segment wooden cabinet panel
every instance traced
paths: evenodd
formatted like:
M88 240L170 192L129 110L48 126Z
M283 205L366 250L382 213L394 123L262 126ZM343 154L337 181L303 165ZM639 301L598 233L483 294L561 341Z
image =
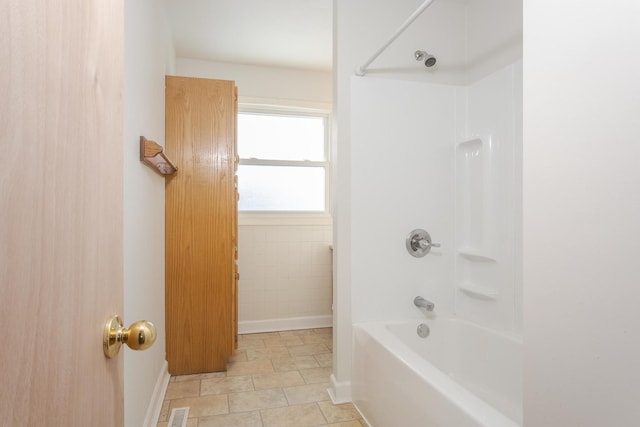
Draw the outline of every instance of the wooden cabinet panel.
M236 330L235 250L237 231L237 203L235 193L236 130L236 89L233 81L226 81L178 77L166 77L166 155L174 161L180 171L166 180L166 298L167 356L170 374L186 374L225 370L227 358L233 353Z

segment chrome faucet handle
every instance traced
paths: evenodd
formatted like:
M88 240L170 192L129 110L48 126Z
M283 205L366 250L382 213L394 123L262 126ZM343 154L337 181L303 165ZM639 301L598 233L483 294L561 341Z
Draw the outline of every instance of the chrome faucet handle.
M418 239L417 238L416 243L420 248L425 249L429 248L430 247L438 247L442 246L438 243L435 243L428 241L425 239Z
M415 229L408 234L406 238L406 248L410 255L417 257L422 257L428 254L432 247L438 247L442 246L438 243L433 243L429 234L429 233L424 230L420 229Z

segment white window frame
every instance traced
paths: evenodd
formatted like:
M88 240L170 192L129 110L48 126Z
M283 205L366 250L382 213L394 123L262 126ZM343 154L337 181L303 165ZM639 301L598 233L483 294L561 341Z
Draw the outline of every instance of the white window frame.
M295 161L252 159L240 158L240 165L294 166L323 167L325 171L325 211L239 211L239 225L330 225L332 221L332 175L331 152L331 131L332 127L331 118L332 113L330 107L325 105L282 105L282 104L245 101L239 100L238 107L238 113L248 113L285 116L300 116L319 117L323 119L325 128L324 147L326 157L324 161Z

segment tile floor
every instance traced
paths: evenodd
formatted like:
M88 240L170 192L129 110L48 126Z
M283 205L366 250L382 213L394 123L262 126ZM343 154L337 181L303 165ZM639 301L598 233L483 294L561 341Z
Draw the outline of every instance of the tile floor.
M238 349L228 364L226 372L171 377L157 427L167 427L172 408L189 406L188 427L297 427L312 426L357 427L368 426L351 403L336 405L332 404L326 391L329 386L329 377L332 371L332 328L302 330L240 335L238 341Z

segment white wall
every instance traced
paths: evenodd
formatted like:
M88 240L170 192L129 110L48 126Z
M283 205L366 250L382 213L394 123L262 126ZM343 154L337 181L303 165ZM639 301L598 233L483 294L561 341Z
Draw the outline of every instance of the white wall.
M176 65L176 73L181 76L235 80L241 103L243 97L279 100L286 104L287 100L316 105L322 103L330 105L332 101L332 77L331 72L327 72L235 64L184 58L177 58Z
M238 264L240 273L239 288L239 333L249 333L276 330L331 326L333 322L331 309L332 287L331 260L332 228L330 218L278 218L272 215L265 219L255 215L241 214L239 220L239 251ZM177 74L192 77L234 80L238 88L239 103L309 108L317 110L331 111L332 95L332 74L328 72L222 63L184 58L178 58L176 62Z
M164 146L164 76L171 71L172 49L165 17L162 7L152 0L125 1L125 44L124 135L124 306L123 320L126 325L141 319L152 321L156 326L158 334L156 343L149 349L143 352L135 352L127 348L123 349L125 361L125 425L132 427L155 424L156 420L148 419L153 415L156 384L161 375L165 361L164 241L164 179L139 161L139 137L142 135ZM164 396L159 396L160 404Z
M640 6L636 1L626 0L612 4L593 1L561 2L538 0L525 2L524 19L524 324L525 361L524 376L524 420L526 426L629 426L638 424L640 413L638 398L640 347L638 340L640 325L637 308L640 297L640 145L638 141L638 118L640 114L640 62L635 54L640 36Z
M522 57L522 1L504 0L472 0L468 2L467 15L467 82L471 83L491 73L512 63L517 59Z

